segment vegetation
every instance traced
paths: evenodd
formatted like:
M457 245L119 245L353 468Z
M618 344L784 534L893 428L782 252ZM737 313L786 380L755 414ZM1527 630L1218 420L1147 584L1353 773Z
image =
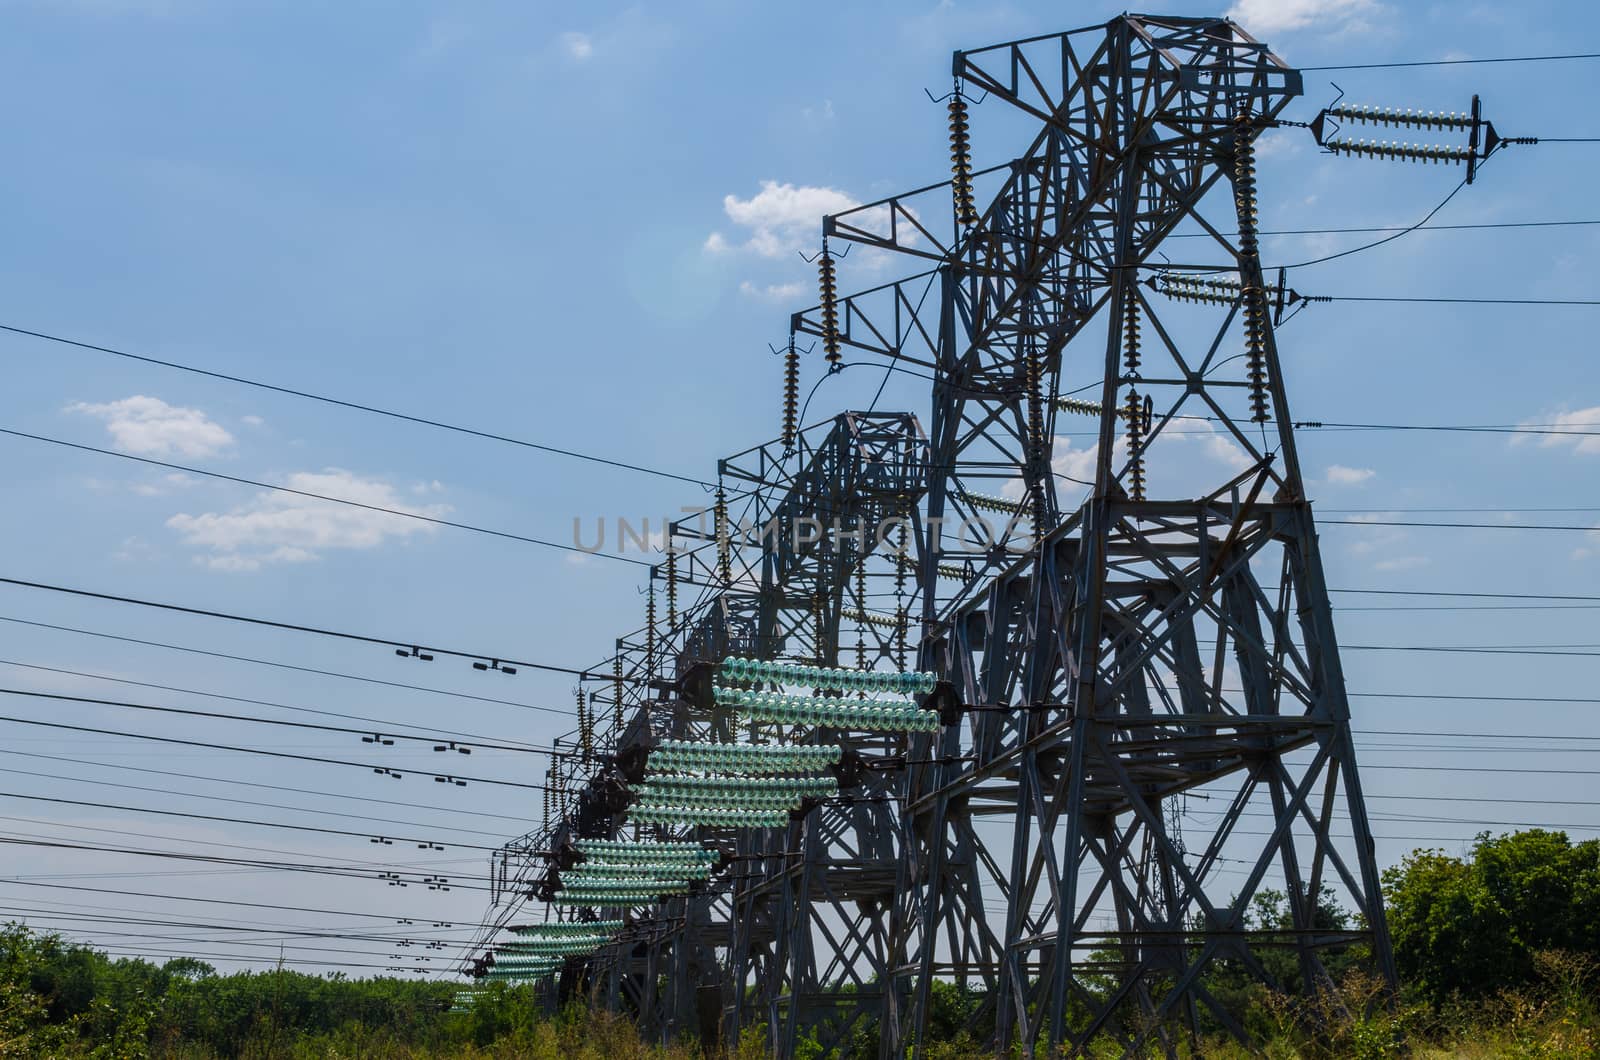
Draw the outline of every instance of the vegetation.
M1464 859L1418 850L1385 875L1385 897L1403 988L1400 998L1390 998L1359 948L1328 955L1333 983L1312 991L1297 983L1292 953L1278 950L1264 958L1284 988L1276 992L1255 984L1239 969L1220 964L1210 975L1207 988L1251 1029L1270 1058L1501 1057L1600 1058L1600 841L1571 842L1564 833L1534 830L1479 840ZM220 976L203 962L183 957L163 964L117 958L12 924L0 931L0 1057L121 1058L363 1058L504 1057L591 1060L685 1060L698 1054L693 1045L646 1046L626 1020L573 1007L553 1016L545 1014L527 988L491 986L469 1013L447 1012L457 987L442 983L312 976L281 970ZM937 1060L980 1055L967 1025L983 1010L981 995L936 982L929 1055ZM1256 927L1287 924L1283 896L1267 894L1251 912ZM1258 1056L1229 1044L1218 1033L1201 1050L1206 1057ZM873 1028L862 1024L851 1037L853 1054L876 1055ZM768 1055L764 1041L751 1033L731 1051L740 1060ZM1349 913L1323 901L1318 918L1330 930L1349 926ZM1121 1055L1109 1039L1102 1055Z

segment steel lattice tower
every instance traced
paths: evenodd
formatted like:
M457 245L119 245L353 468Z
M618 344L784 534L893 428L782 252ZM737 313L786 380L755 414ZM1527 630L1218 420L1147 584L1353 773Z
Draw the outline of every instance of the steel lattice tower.
M849 748L889 766L841 804L817 807L784 829L739 835L740 869L720 891L663 902L655 917L590 960L583 978L596 1001L632 1011L662 1037L720 1019L723 1036L760 1024L783 1056L806 1034L837 1047L876 1021L881 1057L922 1053L937 980L965 985L980 1000L970 1022L998 1052L1083 1044L1100 1035L1174 1054L1183 1027L1217 1026L1248 1039L1210 987L1219 970L1270 983L1264 952L1291 950L1303 990L1322 988L1327 950L1363 944L1390 985L1395 978L1328 596L1289 413L1272 314L1280 289L1266 282L1256 244L1254 141L1300 91L1300 75L1225 19L1125 15L1106 25L955 54L957 92L986 93L985 122L1030 130L1013 161L941 184L825 219L824 237L922 261L926 271L796 314L792 329L858 356L879 356L934 378L928 437L909 413L854 413L723 462L719 473L746 488L752 519L842 519L856 544L809 543L677 524L674 536L689 544L672 577L702 594L678 628L620 640L617 671L639 681L604 768L571 781L585 807L558 825L585 835L617 835L621 762L652 735L726 736L727 719L692 709L677 682L691 667L736 653L836 661L851 629L867 666L893 658L907 607L915 662L952 682L965 708L935 735L844 739ZM1065 512L1061 417L1090 414L1099 427L1085 497ZM893 621L869 613L859 579L906 580L912 582ZM1262 924L1249 916L1270 872L1287 894L1289 924ZM1205 305L1170 305L1153 276L1197 273ZM1174 473L1197 426L1230 460ZM987 514L1011 526L974 552L958 527ZM906 559L883 556L884 526L904 517L914 538ZM1318 911L1329 894L1358 917L1357 930L1331 930ZM1179 228L1187 238L1180 265L1160 257ZM517 849L555 848L554 832ZM1182 807L1204 799L1204 825Z

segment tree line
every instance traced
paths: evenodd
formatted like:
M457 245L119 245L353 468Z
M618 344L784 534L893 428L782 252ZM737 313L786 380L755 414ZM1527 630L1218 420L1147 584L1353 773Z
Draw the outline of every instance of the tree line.
M1332 982L1310 992L1299 982L1293 951L1273 949L1262 956L1279 987L1266 989L1224 962L1210 971L1206 987L1256 1036L1269 1056L1399 1056L1427 1041L1453 1055L1600 1056L1600 840L1572 841L1563 831L1529 830L1497 836L1480 835L1463 857L1423 848L1383 874L1387 917L1402 985L1400 998L1389 998L1363 949L1354 945L1327 958ZM493 984L468 1012L450 1012L458 984L380 977L318 976L283 970L221 974L202 961L182 956L162 963L118 957L13 923L0 930L0 1057L275 1057L592 1056L606 1060L692 1055L690 1046L647 1048L623 1020L574 1010L551 1017L528 988ZM935 1057L976 1055L976 1039L961 1029L981 1007L981 994L938 982L931 1038ZM1288 927L1291 917L1282 894L1267 893L1250 910L1252 927ZM1350 913L1325 900L1318 909L1319 925L1338 931L1353 926ZM730 1050L740 1055L765 1056L765 1045L753 1034ZM875 1056L874 1033L863 1026L852 1051ZM1233 1055L1219 1039L1204 1055Z

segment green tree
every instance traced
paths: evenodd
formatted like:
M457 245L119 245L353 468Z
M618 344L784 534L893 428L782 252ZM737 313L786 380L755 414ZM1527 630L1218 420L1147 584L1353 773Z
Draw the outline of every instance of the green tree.
M1481 997L1534 980L1536 953L1550 949L1600 957L1600 840L1572 843L1566 834L1536 829L1494 837L1481 833L1467 859L1452 857L1436 850L1418 850L1383 874L1388 921L1401 978L1437 1004L1453 995Z

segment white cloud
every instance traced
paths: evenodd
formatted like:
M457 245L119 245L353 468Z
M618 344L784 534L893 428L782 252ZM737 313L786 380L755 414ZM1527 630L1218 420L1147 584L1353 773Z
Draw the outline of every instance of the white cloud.
M1195 453L1233 472L1252 466L1253 461L1231 437L1217 430L1209 423L1198 421L1192 424L1186 421L1180 427L1159 437L1173 446L1196 444ZM1076 448L1068 436L1056 435L1052 452L1052 470L1061 480L1057 489L1066 490L1093 483L1097 472L1098 442L1091 443L1083 448ZM1115 441L1113 452L1113 470L1123 468L1128 458L1128 438L1120 432ZM1024 491L1021 478L1008 481L1000 490L1001 496L1011 500L1021 499Z
M116 448L139 455L201 457L213 455L232 444L234 439L229 432L196 409L174 406L154 397L136 395L117 401L100 404L78 402L67 406L65 411L89 415L104 421Z
M759 285L746 280L740 283L739 289L744 295L776 301L790 301L801 297L809 291L808 285L799 282Z
M1537 417L1521 425L1528 427L1534 427L1555 432L1539 436L1539 445L1546 448L1569 447L1575 452L1588 455L1600 454L1600 405L1589 408ZM1533 435L1513 435L1512 444L1522 444Z
M835 119L835 112L833 103L831 99L825 99L821 107L806 106L801 109L801 118L809 126L814 129Z
M400 516L277 492L261 492L249 502L224 513L176 514L166 524L179 533L185 545L206 551L197 560L213 569L227 571L254 571L268 564L309 562L330 549L374 549L387 541L433 532L432 526ZM363 477L333 467L320 472L297 472L284 484L293 489L351 500L400 512L440 517L450 510L447 505L412 506L402 502L393 486L380 480Z
M1412 569L1427 565L1430 561L1427 556L1407 555L1382 560L1374 564L1374 569L1381 571L1390 572Z
M577 32L568 32L562 34L560 39L562 47L568 56L579 61L584 61L592 57L594 50L592 39L586 34Z
M1376 0L1237 0L1227 12L1226 17L1238 22L1253 34L1265 35L1314 27L1330 31L1358 31L1369 27L1367 19L1383 10Z
M738 248L769 258L788 256L797 251L815 252L820 242L822 217L855 208L860 204L848 194L833 188L763 181L759 193L746 200L730 194L723 199L724 212L733 223L749 230L749 239ZM704 247L711 252L724 252L734 248L721 234L713 232Z
M1075 485L1094 482L1097 469L1098 443L1092 443L1084 449L1075 449L1067 438L1058 436L1052 459L1052 470ZM1125 437L1118 436L1113 448L1113 464L1119 468L1126 458L1127 446Z
M1331 484L1338 485L1361 485L1376 476L1375 470L1366 468L1354 468L1336 464L1329 467L1326 473L1326 481Z
M1156 436L1155 444L1167 443L1177 445L1195 444L1204 456L1230 470L1237 472L1253 466L1255 461L1231 435L1218 429L1212 422L1196 418L1175 421L1167 432Z
M111 558L120 562L143 562L151 560L157 557L157 550L151 544L136 536L131 536L124 539L118 549L111 554Z
M1289 136L1280 130L1272 129L1264 132L1258 136L1254 142L1257 160L1264 160L1301 154L1306 138Z
M179 472L169 472L156 478L134 484L129 488L137 495L150 497L163 496L197 484L199 480L189 475Z
M265 424L262 417L251 414L241 416L241 421L246 425L253 427L259 427Z

